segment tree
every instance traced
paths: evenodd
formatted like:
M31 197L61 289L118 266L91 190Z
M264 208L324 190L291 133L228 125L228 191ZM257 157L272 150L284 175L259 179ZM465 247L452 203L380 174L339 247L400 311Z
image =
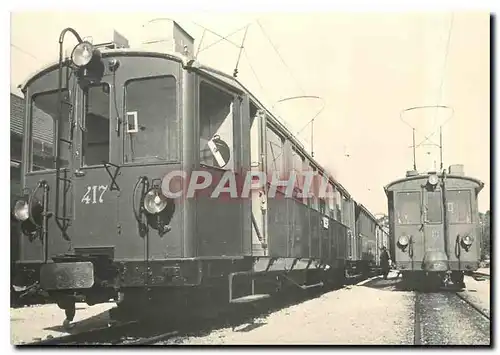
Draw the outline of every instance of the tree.
M482 260L490 258L490 221L490 212L489 210L485 213L479 213L479 219L481 231L481 258Z

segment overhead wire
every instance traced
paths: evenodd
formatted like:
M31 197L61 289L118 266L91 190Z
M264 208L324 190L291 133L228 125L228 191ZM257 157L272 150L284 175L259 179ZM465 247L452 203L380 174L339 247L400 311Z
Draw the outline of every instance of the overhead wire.
M306 94L296 77L294 76L292 71L285 61L281 55L279 51L271 39L258 19L256 19L256 21L263 33L269 43L272 47L275 52L278 56L285 67L288 71L290 75L295 82L295 83L303 95Z
M15 45L16 44L10 43L11 47L12 47L29 56L36 60L39 60L39 58L19 46Z
M436 125L437 117L437 113L441 102L446 71L446 68L448 60L451 37L454 21L454 14L452 11L450 22L445 50L444 60L443 64L440 84L437 95L436 109L435 110L433 127ZM435 130L425 137L422 142L421 142L415 147L417 148L427 141L432 143L429 139L434 136L438 132Z

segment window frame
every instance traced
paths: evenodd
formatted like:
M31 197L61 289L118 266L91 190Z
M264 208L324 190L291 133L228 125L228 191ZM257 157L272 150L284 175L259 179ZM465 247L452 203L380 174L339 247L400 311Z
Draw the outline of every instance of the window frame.
M203 75L200 75L196 85L196 99L195 99L197 110L195 117L197 129L194 140L196 145L198 146L196 157L197 164L201 167L212 169L217 169L221 171L236 171L240 161L241 148L235 143L237 139L242 140L237 129L238 125L237 120L241 118L242 114L243 102L237 99L242 96L237 90L211 77ZM233 167L229 168L227 166L220 167L203 163L200 156L201 148L200 142L201 134L200 126L201 110L200 100L201 86L204 82L205 83L227 94L233 98L232 102L233 106L232 111L233 116L232 127L232 153L230 159L233 163ZM253 105L259 109L259 107L254 101Z
M113 143L112 136L113 129L112 128L112 114L111 107L113 98L111 97L112 93L112 85L107 82L101 82L97 84L90 85L90 87L102 87L103 85L107 85L109 92L108 112L109 118L108 120L109 124L109 135L108 139L109 144L108 151L108 156L107 160L108 162L112 161L112 147ZM79 165L81 169L89 169L98 167L102 167L102 163L98 164L88 165L84 165L84 132L80 132L80 139L81 153L79 157ZM81 116L84 120L85 129L87 130L87 114L85 111L86 101L85 92L86 91L82 90L82 116ZM88 147L85 148L88 149Z
M395 224L399 226L418 225L422 224L421 223L421 219L422 213L421 209L422 199L423 197L421 191L412 190L410 191L406 191L402 190L404 191L398 191L396 192L395 205ZM398 213L400 210L400 205L399 194L416 194L420 197L419 198L417 202L418 203L417 205L420 211L418 221L410 223L399 223L398 220Z
M28 133L26 139L29 140L27 145L26 158L22 160L26 162L24 170L27 175L32 175L48 173L57 171L53 163L51 168L40 169L38 170L33 170L34 162L33 156L34 158L33 150L35 139L33 134L34 116L34 106L36 105L35 101L36 97L51 94L56 94L60 91L57 89L51 89L53 90L41 91L37 91L32 94L27 101L29 112L29 117L27 133ZM51 156L53 161L56 152L54 148L56 139L60 139L55 137L54 126L54 117L51 116L52 120L52 137L53 141L52 146L52 152ZM63 87L62 90L63 95L71 91L67 88ZM68 166L59 168L61 170L69 170L69 164ZM43 146L44 142L36 140ZM23 142L23 147L25 146Z
M274 174L275 172L273 168L271 160L269 159L270 149L269 150L270 142L268 132L269 129L272 132L280 139L282 144L281 149L282 154L280 156L281 165L279 173L280 173L280 178L283 178L282 174L286 173L286 143L287 139L283 133L271 123L266 120L265 131L265 144L266 150L265 148L266 166L266 175L270 185L273 177L270 173Z
M448 206L446 206L446 210L447 218L446 218L449 224L457 225L464 224L474 224L473 211L473 194L471 190L466 188L464 189L459 189L447 190L446 193L446 201L448 205L449 199L449 193L452 192L467 192L469 196L469 211L468 211L471 218L471 219L469 223L465 222L456 222L458 221L451 222L448 210Z
M177 164L182 161L182 134L181 136L183 121L182 112L180 108L181 99L180 84L180 80L178 76L173 74L165 74L159 75L128 78L123 84L122 112L120 132L123 136L121 139L118 137L121 147L121 151L119 160L123 166L147 166L156 165ZM128 135L126 131L127 123L127 85L131 82L145 80L161 79L159 78L173 78L175 81L175 92L177 128L177 133L178 137L177 144L177 158L170 160L146 161L147 162L133 161L125 162L127 135ZM109 143L112 144L112 139Z
M304 164L306 160L305 156L301 153L297 147L292 142L291 146L291 150L292 160L291 158L292 165L292 169L296 173L293 194L293 199L298 202L302 204L307 205L305 201L304 197L299 197L298 194L303 194L303 182L304 177L303 174ZM298 156L301 161L300 167L300 171L295 170L295 160L294 156Z
M428 224L438 225L443 223L444 219L443 210L442 195L442 191L437 189L432 191L427 191L425 192L426 196L426 201L425 208L426 206L425 215L425 223ZM429 196L433 193L438 193L440 198L440 202L442 202L439 204L440 210L440 217L439 221L430 221L428 212L429 210L428 206L430 205Z

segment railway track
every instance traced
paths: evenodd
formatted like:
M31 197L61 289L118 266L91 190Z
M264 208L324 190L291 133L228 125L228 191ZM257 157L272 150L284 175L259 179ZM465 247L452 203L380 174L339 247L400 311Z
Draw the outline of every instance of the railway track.
M490 274L488 274L480 272L475 271L475 272L466 273L466 275L471 277L475 279L475 280L490 279Z
M54 338L47 339L23 345L30 346L43 346L98 345L147 345L162 341L180 333L172 330L164 331L160 328L153 330L147 330L150 324L134 321L107 327L96 328L91 330Z
M455 295L468 305L473 309L476 311L489 321L491 320L490 318L490 314L476 304L471 301L460 292L456 292Z
M462 327L468 331L472 328L479 334L478 338L485 335L484 329L489 328L490 320L490 314L469 299L461 292L447 292L425 293L417 291L415 294L414 319L413 342L414 346L429 345L443 345L452 343L455 345L460 344L461 339L454 333L458 334L462 331ZM450 330L450 328L443 327L444 322L442 320L450 316L446 314L453 314L455 318L454 328ZM474 314L479 315L480 319L470 320L461 319L457 316L462 316L468 313L470 318L474 318ZM456 344L452 342L457 340Z

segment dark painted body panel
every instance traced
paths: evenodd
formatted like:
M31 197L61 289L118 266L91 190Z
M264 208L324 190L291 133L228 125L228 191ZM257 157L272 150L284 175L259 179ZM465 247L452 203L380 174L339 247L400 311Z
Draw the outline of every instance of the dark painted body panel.
M398 202L395 196L399 191L419 193L420 199L417 203L421 203L423 198L424 205L428 205L428 192L425 188L429 175L421 175L398 180L390 184L386 188L389 204L390 230L390 237L391 251L398 268L404 270L423 271L426 267L424 258L437 254L439 259L445 258L448 270L475 270L479 267L480 249L480 243L479 220L477 206L477 196L483 186L481 182L470 177L462 176L447 175L445 182L445 196L451 191L469 191L471 195L471 223L450 223L445 210L446 206L443 206L441 222L434 223L428 222L402 225L397 223L395 214L398 210ZM460 237L469 233L474 236L474 242L468 251L460 244ZM398 245L398 240L401 235L411 236L413 243L408 247L404 249ZM442 195L442 188L440 184L435 190Z
M94 265L96 284L109 287L174 286L190 286L203 284L213 278L227 277L230 272L247 271L261 267L281 271L299 264L303 270L320 268L307 259L314 258L340 269L345 267L348 227L296 200L286 199L278 192L277 198L267 200L269 254L263 259L251 258L252 247L250 211L251 199L208 198L215 185L211 185L198 199L175 199L173 214L168 223L171 229L163 235L153 228L141 228L132 208L139 201L133 190L140 177L146 176L149 183L177 169L187 173L199 168L198 77L209 75L193 70L182 69L181 62L154 55L142 56L138 53L121 54L117 52L104 55L105 62L112 57L119 59L121 65L115 75L106 68L102 81L110 86L110 113L110 154L109 159L111 176L104 166L83 167L76 151L81 150L82 139L78 130L74 142L72 164L67 172L72 184L66 197L67 206L64 212L71 220L66 240L52 218L49 222L47 242L22 236L22 252L18 269L29 279L37 280L41 264L54 261L63 265L69 260ZM125 134L117 119L124 116L124 95L126 82L131 79L158 75L174 75L177 81L179 159L171 162L140 164L126 164L124 160ZM235 96L244 95L234 125L235 145L241 148L235 152L234 168L237 172L250 170L249 123L243 118L248 116L248 97L236 87L233 91ZM27 88L27 97L36 92L57 88L56 71L47 71L31 79ZM49 171L27 174L24 180L25 187L33 189L41 178L46 180L49 187L49 210L53 210L54 202L55 171ZM95 203L82 203L83 197L91 186L106 187ZM95 263L96 256L105 256L111 260L103 269ZM225 171L221 169L204 167L214 176L216 183ZM76 91L76 112L80 112L83 95L81 91ZM101 276L104 269L114 275L106 281ZM270 257L281 258L272 263Z

